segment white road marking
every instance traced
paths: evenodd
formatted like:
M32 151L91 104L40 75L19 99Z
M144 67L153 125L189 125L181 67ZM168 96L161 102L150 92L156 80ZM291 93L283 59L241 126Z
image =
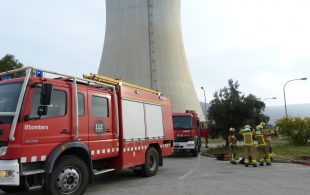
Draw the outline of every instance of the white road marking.
M181 177L178 178L181 180L182 180L189 176L191 174L197 169L195 168L196 169L192 169Z

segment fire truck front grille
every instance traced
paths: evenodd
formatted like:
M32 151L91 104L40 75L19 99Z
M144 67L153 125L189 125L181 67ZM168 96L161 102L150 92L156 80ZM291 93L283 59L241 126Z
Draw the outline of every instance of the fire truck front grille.
M175 142L187 142L188 141L188 137L175 137Z

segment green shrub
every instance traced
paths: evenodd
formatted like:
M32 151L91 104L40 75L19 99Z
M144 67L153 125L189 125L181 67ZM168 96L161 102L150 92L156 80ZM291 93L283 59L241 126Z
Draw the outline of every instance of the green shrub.
M310 118L308 117L307 117L303 119L299 117L285 117L276 121L276 125L280 128L280 134L284 135L282 136L287 136L294 145L302 145L306 144L310 136Z

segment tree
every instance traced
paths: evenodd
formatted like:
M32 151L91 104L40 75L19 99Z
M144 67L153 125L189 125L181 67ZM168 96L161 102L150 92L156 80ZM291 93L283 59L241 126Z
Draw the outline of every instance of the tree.
M285 117L276 121L276 125L280 128L280 133L285 136L287 136L290 140L292 144L297 145L305 145L310 137L310 118L308 117L307 117L303 119L299 117Z
M210 131L212 137L223 136L227 141L228 131L229 127L234 127L237 131L247 124L254 127L262 121L266 123L269 121L269 117L262 114L263 109L264 111L265 106L264 102L259 100L257 97L252 94L246 96L238 90L239 86L238 81L234 82L231 78L228 82L228 86L221 89L214 94L214 99L210 102L210 106L208 110L208 116L209 122L208 127Z
M22 68L23 66L22 62L21 64L17 59L15 59L14 55L8 54L4 56L0 61L0 72L3 72L19 68ZM19 73L17 73L13 75L9 75L14 78L23 76L25 74L21 72Z

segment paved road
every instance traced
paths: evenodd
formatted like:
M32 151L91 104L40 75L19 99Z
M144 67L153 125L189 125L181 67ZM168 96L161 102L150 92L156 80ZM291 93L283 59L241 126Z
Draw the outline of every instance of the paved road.
M164 166L159 169L158 175L148 178L143 178L135 176L130 169L117 173L115 173L96 177L96 183L89 186L86 195L100 195L104 194L121 195L157 195L161 194L182 195L189 195L210 194L214 195L233 194L239 195L248 194L260 194L264 195L271 194L287 195L298 194L298 195L309 194L310 190L310 167L301 165L291 164L274 164L270 167L259 167L255 168L251 167L246 168L241 165L232 165L227 162L222 161L218 161L214 159L200 156L195 158L181 155L178 155L164 159ZM33 192L31 193L21 193L18 195L42 195L42 192ZM1 195L6 193L0 192Z

